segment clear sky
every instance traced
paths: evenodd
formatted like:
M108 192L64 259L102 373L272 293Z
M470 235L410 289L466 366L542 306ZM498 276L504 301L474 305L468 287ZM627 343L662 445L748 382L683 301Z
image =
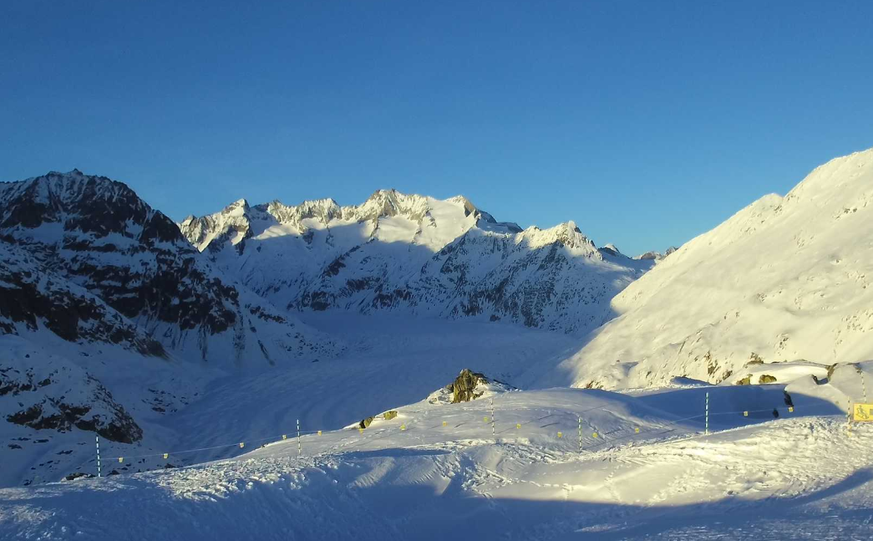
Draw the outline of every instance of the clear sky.
M75 168L125 181L147 201L175 219L212 212L241 197L255 203L278 199L288 204L330 196L342 204L358 204L379 187L443 197L462 194L498 219L545 227L571 219L600 246L611 241L628 254L678 245L709 229L761 195L786 192L818 163L873 146L873 2L829 1L500 1L348 0L229 2L8 0L0 4L0 180L15 180Z

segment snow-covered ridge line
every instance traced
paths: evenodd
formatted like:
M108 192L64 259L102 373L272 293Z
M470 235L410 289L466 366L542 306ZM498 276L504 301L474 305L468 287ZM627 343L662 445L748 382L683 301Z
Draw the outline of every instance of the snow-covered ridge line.
M190 216L178 226L188 240L216 264L273 303L294 310L405 311L420 315L505 321L570 333L592 329L609 317L604 308L611 297L653 265L659 258L631 259L608 247L600 249L571 221L543 230L533 225L523 230L514 223L500 222L460 195L442 201L428 196L402 194L394 190L379 190L359 206L340 206L332 199L311 200L292 207L276 202L251 207L245 200L236 201L220 212L200 218Z
M253 235L252 222L261 221L271 221L278 225L285 226L302 236L311 228L317 228L346 223L376 222L381 218L402 217L416 223L421 227L435 227L436 222L435 213L454 211L461 218L473 217L472 223L481 221L491 227L496 227L509 231L521 232L520 228L515 223L499 223L488 213L480 210L467 199L461 195L442 200L415 194L405 194L392 189L375 191L363 204L342 206L330 198L304 201L298 205L287 205L277 200L267 203L251 206L245 198L232 203L219 212L201 217L190 215L178 225L187 238L202 251L219 235L224 234L231 228L242 234L234 243Z

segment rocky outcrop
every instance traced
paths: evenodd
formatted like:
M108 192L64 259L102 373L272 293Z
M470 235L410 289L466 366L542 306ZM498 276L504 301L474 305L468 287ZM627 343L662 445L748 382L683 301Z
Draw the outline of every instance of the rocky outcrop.
M162 344L148 336L128 320L97 297L48 270L44 264L13 244L0 240L0 334L18 334L37 331L41 328L47 329L59 337L70 342L104 343L120 345L126 349L150 356L165 357L166 353Z
M378 416L371 416L363 419L358 423L358 428L365 429L369 427L376 418ZM398 416L398 411L394 410L390 410L385 412L380 415L385 420L392 420Z
M124 408L114 400L111 393L95 378L80 368L60 357L50 357L38 367L27 366L28 362L0 361L0 411L5 412L5 421L39 430L52 430L60 432L67 432L75 428L96 433L109 440L124 443L134 443L142 438L142 430Z
M468 402L480 397L485 392L481 389L477 390L477 387L489 383L484 374L474 372L468 369L463 369L456 378L454 382L446 388L452 392L452 403Z

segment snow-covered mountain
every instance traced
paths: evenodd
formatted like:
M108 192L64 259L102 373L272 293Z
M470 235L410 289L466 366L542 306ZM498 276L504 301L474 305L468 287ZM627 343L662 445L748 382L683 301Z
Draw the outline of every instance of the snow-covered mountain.
M217 364L272 364L283 358L316 358L332 354L333 346L329 340L235 283L216 270L192 248L169 218L152 209L124 184L74 171L66 174L53 173L19 182L0 184L0 236L27 253L44 268L98 297L163 346L184 358L201 359Z
M161 343L150 337L101 299L46 268L45 264L15 244L0 239L0 335L27 335L31 333L49 332L70 343L106 343L119 345L125 349L147 356L165 357L166 353Z
M827 364L873 359L873 149L832 160L816 169L784 197L769 194L747 207L713 230L690 241L617 296L610 305L620 316L593 333L588 344L546 378L556 383L613 387L659 385L673 376L688 376L706 381L736 383L753 371L748 366L801 359Z
M336 340L304 324L221 273L186 241L172 220L151 208L124 184L74 171L65 174L55 173L18 182L0 183L0 420L0 440L7 440L0 479L2 485L69 475L90 451L81 447L86 432L120 444L149 445L161 437L154 433L154 422L189 403L223 369L239 373L269 369L273 364L295 369L334 356L340 350Z
M474 317L492 321L501 320L565 332L590 330L609 318L607 303L617 293L653 265L653 260L634 260L608 248L598 249L571 221L546 230L533 227L523 230L513 223L499 222L461 196L444 200L380 190L359 206L340 206L329 198L290 206L277 202L252 207L243 199L212 215L199 218L191 216L178 225L188 240L226 272L275 304L293 310L395 311L449 318Z

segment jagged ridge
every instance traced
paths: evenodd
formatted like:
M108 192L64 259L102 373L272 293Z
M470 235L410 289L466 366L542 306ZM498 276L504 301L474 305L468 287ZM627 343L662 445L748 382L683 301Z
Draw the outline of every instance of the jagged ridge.
M492 321L503 320L565 332L578 332L600 323L609 316L605 308L609 299L653 264L649 261L635 261L607 248L600 250L571 221L545 230L534 227L523 230L515 224L499 222L461 196L443 200L380 189L361 205L342 207L330 198L289 206L275 201L266 205L251 206L240 200L218 213L200 218L190 216L179 225L184 235L218 265L270 301L294 310L351 310L367 313L377 310L402 310L445 317L481 317Z

